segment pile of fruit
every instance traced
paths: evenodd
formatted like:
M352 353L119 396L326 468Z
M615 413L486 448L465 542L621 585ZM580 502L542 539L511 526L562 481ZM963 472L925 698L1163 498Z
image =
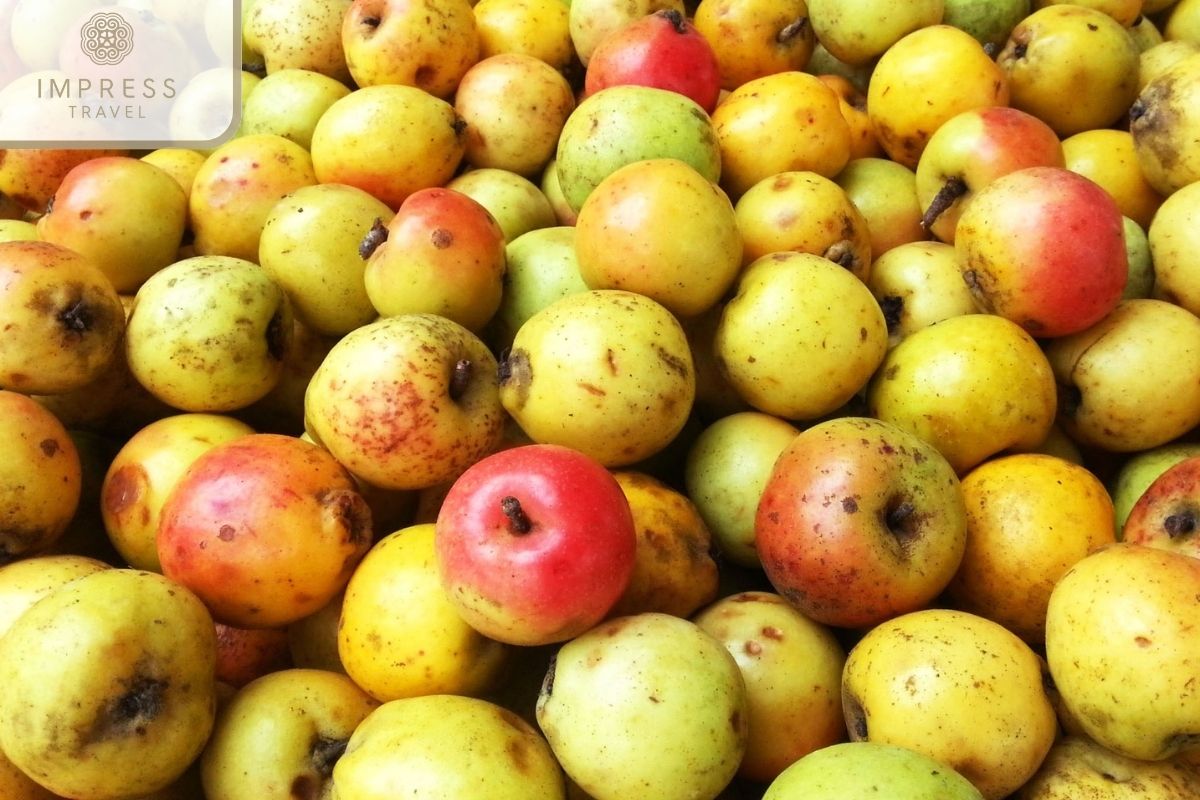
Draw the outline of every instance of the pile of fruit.
M0 800L393 800L700 800L1200 798L1200 0L242 0L241 127L212 150L3 149L0 163ZM98 8L158 17L146 30L205 25L219 4L169 0L0 0L0 27L72 25ZM39 37L25 36L0 62L30 67Z

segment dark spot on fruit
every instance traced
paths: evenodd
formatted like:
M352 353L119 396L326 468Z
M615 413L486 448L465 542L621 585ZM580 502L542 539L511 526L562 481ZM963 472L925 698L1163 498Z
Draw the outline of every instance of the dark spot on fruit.
M57 441L52 438L46 438L39 443L39 447L44 455L49 458L55 456L59 451L60 447Z
M472 362L467 359L461 359L455 363L451 373L448 388L448 393L451 400L457 402L465 393L469 384L472 372Z
M851 497L845 497L842 501L842 507L844 512L849 514L858 513L859 508L855 498Z
M130 735L145 736L147 724L154 721L163 712L168 681L147 677L138 677L127 685L125 692L107 705L98 716L84 738L89 743Z
M552 695L555 677L557 657L557 653L551 656L546 673L540 691L541 697L548 698Z
M1093 23L1087 23L1087 28L1091 31L1095 31L1099 30L1099 26Z
M95 321L95 316L90 307L84 300L80 299L59 313L58 320L70 333L82 334L93 328Z
M228 542L233 540L236 536L236 531L234 527L229 525L222 525L218 532L217 537L222 541Z
M1135 643L1141 648L1145 648L1150 646L1152 642L1149 638L1142 636L1136 636L1135 639Z
M310 762L315 770L322 778L327 779L332 775L333 767L345 752L347 745L347 739L336 739L316 736L310 747Z
M304 774L296 777L293 781L289 788L289 796L298 800L318 800L319 796L319 787L317 781L310 775Z
M762 650L761 644L756 641L750 640L744 644L744 650L746 654L753 656L757 656L761 654Z
M1193 533L1197 527L1197 515L1194 510L1189 509L1184 511L1172 514L1166 517L1163 522L1164 529L1170 538L1174 538Z
M761 629L761 634L765 637L777 641L781 641L783 638L783 632L778 628L774 626L766 626Z
M284 320L282 311L277 311L272 317L268 323L266 331L266 343L269 357L277 361L282 361L286 354L290 340L290 330L285 329Z
M848 692L843 692L843 706L844 716L848 732L852 741L863 741L868 739L868 727L866 713L858 698Z
M454 236L452 232L444 228L437 228L431 234L431 241L435 248L440 249L444 249L452 245L454 241Z
M690 374L688 363L682 358L668 351L660 345L655 345L654 348L659 359L666 368L685 378Z

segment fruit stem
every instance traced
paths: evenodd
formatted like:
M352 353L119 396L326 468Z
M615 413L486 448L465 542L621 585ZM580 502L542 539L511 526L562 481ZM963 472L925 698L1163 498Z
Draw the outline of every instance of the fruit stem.
M960 177L955 176L948 178L933 199L922 217L920 224L922 229L928 231L939 217L962 196L967 193L968 188L965 181Z
M1195 531L1197 522L1196 515L1190 511L1185 511L1179 513L1173 514L1165 518L1164 523L1164 528L1167 533L1172 539L1181 536L1189 534Z
M509 528L512 533L522 535L529 533L532 529L532 522L524 511L518 499L512 496L505 496L500 502L502 511L509 520Z
M59 321L69 330L75 333L84 333L92 327L92 316L83 300L79 300L58 315Z
M377 248L385 242L388 238L388 229L382 222L382 218L376 217L372 226L364 237L359 246L358 251L361 259L365 261L370 258Z
M905 523L911 515L915 512L915 508L910 502L903 502L888 511L886 517L886 526L895 534L903 531Z
M347 748L348 740L344 739L332 739L324 737L318 737L311 748L311 762L314 768L322 778L329 778L332 774L334 764L341 758Z
M687 33L684 17L677 9L669 8L660 13L671 25L674 31L679 34L683 34Z
M471 376L472 368L472 362L467 359L461 359L455 363L450 379L448 392L451 400L458 401L466 391Z

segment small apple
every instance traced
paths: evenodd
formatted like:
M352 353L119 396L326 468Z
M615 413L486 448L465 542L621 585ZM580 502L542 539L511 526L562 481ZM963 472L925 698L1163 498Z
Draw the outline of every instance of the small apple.
M44 212L48 203L66 175L76 166L97 157L125 155L124 151L115 150L37 148L0 149L0 193L21 206L24 210L40 214ZM38 5L36 0L29 5Z
M808 0L810 20L817 38L836 58L851 65L864 64L875 60L907 33L941 23L944 9L942 0L923 0L896 7L885 0L862 0L850 5L834 0Z
M948 318L977 312L976 303L960 272L954 246L942 242L909 242L895 247L878 257L872 264L868 285L883 311L888 328L889 345L893 347L909 335Z
M1123 541L1178 551L1200 559L1200 483L1200 457L1192 456L1169 467L1149 485L1131 509L1123 529Z
M1036 774L1013 796L1015 800L1074 800L1080 797L1088 797L1097 800L1119 800L1141 796L1184 799L1194 791L1197 772L1179 760L1147 761L1121 756L1080 735L1069 735L1056 742Z
M997 52L1006 42L1013 28L1031 12L1031 0L997 0L981 3L976 0L945 0L942 22L964 30L985 45L989 45Z
M766 575L778 592L805 615L825 624L853 628L872 626L894 616L924 607L946 587L958 568L966 546L967 518L959 481L950 464L930 444L890 424L866 418L841 417L818 424L798 434L779 456L764 488L756 515L755 542Z
M569 13L570 4L557 0L479 0L473 7L480 43L480 59L507 52L534 56L556 69L565 71L570 68L575 57L574 45L570 36Z
M500 305L489 326L489 337L498 352L510 347L517 332L526 321L539 311L558 299L590 290L580 274L575 247L576 228L556 225L527 232L510 241L506 248L506 269Z
M241 120L241 132L246 135L273 134L289 139L307 150L311 147L312 134L320 118L333 103L350 93L350 89L345 84L326 75L309 70L293 68L278 70L266 76L245 99Z
M1148 182L1163 195L1168 195L1197 180L1200 175L1200 157L1195 146L1180 130L1192 127L1196 119L1196 100L1200 79L1200 54L1193 53L1177 61L1147 83L1129 109L1130 127L1139 163Z
M342 43L342 20L349 12L354 0L272 0L268 2L253 1L245 4L242 27L243 33L243 53L261 58L268 74L288 68L305 69L323 74L349 85L351 80Z
M583 633L605 617L629 584L634 567L637 542L631 508L619 484L599 462L581 453L559 445L533 444L499 451L476 462L454 481L438 513L436 541L438 570L450 601L473 627L495 640L529 646L564 641Z
M673 9L681 14L686 13L683 0L632 0L628 3L614 4L605 0L573 0L569 4L569 29L572 42L581 64L586 67L592 55L602 41L610 35L635 22L660 10Z
M1122 539L1122 531L1131 509L1154 480L1173 465L1193 456L1200 455L1200 442L1179 442L1154 447L1134 453L1122 463L1111 482L1110 491L1114 506L1117 536Z
M1200 316L1200 289L1195 285L1200 273L1194 260L1185 255L1200 242L1200 237L1196 233L1200 216L1200 181L1181 188L1165 200L1154 216L1147 231L1147 238L1153 265L1154 282L1152 296L1168 301Z
M502 230L506 243L510 244L518 237L532 230L556 226L558 222L549 199L533 181L508 170L496 168L478 168L465 171L449 181L444 187L464 194L482 205L493 217Z
M32 555L0 567L0 639L4 636L20 616L37 602L62 586L86 575L109 568L109 564L91 557L76 555Z
M906 747L867 741L856 741L830 745L799 759L770 783L762 800L837 800L877 792L880 786L886 786L889 798L896 800L983 800L979 790L958 772L941 761Z
M870 256L873 263L890 250L903 244L922 241L930 237L921 223L922 214L914 171L903 165L886 158L867 156L851 159L833 179L865 220L870 242Z
M809 63L814 51L815 39L805 0L701 0L694 8L693 23L698 31L710 44L717 59L721 89L732 90L744 83L773 73L803 69Z
M216 622L217 657L215 674L218 681L235 688L241 688L258 678L291 666L287 632L282 628L241 628Z

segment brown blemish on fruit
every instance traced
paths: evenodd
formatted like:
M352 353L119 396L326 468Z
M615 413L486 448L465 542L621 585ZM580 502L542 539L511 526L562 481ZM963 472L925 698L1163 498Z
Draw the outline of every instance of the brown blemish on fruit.
M366 501L358 492L345 489L321 490L315 497L323 507L335 526L343 531L346 543L354 547L370 542L373 537L373 519L370 508ZM355 560L351 555L350 560Z
M524 738L511 738L506 742L505 749L508 755L517 771L523 774L529 773L531 767L530 760L529 745Z
M439 249L445 249L451 246L454 241L454 236L452 232L444 228L438 228L431 232L431 241L435 248Z
M744 648L745 653L751 656L757 656L761 654L762 650L762 646L757 641L749 640L744 644Z
M118 516L131 506L141 500L143 490L147 481L147 475L143 467L137 464L128 464L119 468L109 476L102 499L103 507L114 516Z
M229 525L222 525L216 537L222 541L228 542L234 540L236 537L236 531L234 527Z
M44 455L48 458L52 457L58 453L60 449L58 442L52 438L46 438L39 443L39 447Z
M680 357L668 351L660 345L655 345L654 347L656 354L663 365L683 378L687 378L690 374L688 364Z
M148 725L164 711L166 692L169 686L168 681L142 675L127 682L124 693L109 703L99 714L91 727L82 738L85 745L110 739L131 736L145 737Z

